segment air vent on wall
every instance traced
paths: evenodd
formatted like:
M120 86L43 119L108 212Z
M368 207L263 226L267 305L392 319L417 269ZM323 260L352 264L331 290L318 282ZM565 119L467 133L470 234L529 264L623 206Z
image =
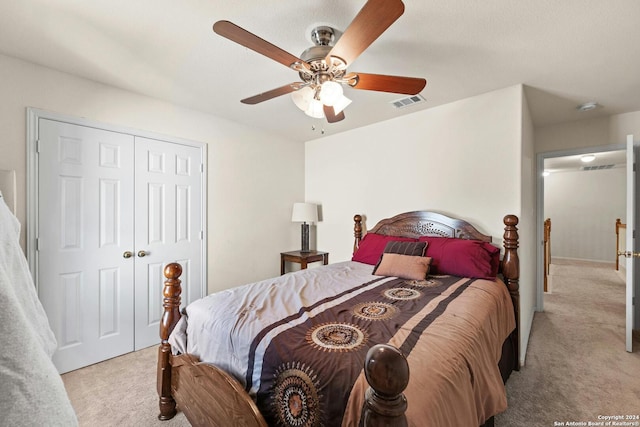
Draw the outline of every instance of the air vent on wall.
M610 169L614 167L616 165L612 164L607 164L609 165L603 165L595 166L597 165L591 166L582 166L581 170L588 171L595 170Z
M415 95L404 98L391 102L391 103L394 107L395 108L402 108L419 103L424 102L425 100L422 96L418 94L419 95Z

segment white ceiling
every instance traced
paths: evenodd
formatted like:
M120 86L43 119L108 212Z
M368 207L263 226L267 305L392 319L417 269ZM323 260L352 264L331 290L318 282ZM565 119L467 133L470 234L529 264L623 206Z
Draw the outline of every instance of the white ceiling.
M297 72L215 34L211 25L218 20L227 19L298 57L310 44L307 33L317 23L330 24L343 31L366 2L362 0L281 0L268 2L257 0L228 1L214 0L0 0L0 52L99 82L147 95L303 141L331 134L517 84L525 84L534 124L540 125L640 110L640 0L455 0L439 1L405 0L405 13L349 67L349 71L421 77L429 81L422 93L425 103L398 110L389 103L404 96L346 88L346 93L354 102L345 110L346 120L333 124L308 117L295 107L287 95L253 106L241 104L239 100L298 80ZM575 108L579 103L596 100L602 107L586 113L578 113Z

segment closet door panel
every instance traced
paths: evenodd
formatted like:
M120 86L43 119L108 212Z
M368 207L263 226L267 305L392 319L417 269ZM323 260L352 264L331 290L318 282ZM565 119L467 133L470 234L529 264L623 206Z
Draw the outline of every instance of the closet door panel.
M159 324L162 311L162 289L164 281L162 270L167 263L178 261L183 265L182 286L183 292L181 296L183 305L202 297L203 236L202 197L202 150L196 147L145 138L136 137L135 143L136 157L136 200L135 208L136 214L135 237L136 255L135 276L136 300L135 345L136 349L159 343Z
M134 278L134 258L123 258L124 251L133 251L133 172L134 138L129 135L40 118L39 124L38 179L39 204L38 221L38 285L39 295L59 344L53 360L61 373L72 370L131 351L134 346L133 322Z

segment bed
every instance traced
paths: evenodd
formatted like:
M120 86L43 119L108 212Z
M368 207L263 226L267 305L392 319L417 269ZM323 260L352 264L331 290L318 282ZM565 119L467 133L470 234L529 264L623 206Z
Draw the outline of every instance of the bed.
M457 425L492 425L494 415L507 409L504 383L512 370L518 369L519 274L517 216L504 216L503 251L491 244L492 239L466 221L431 212L417 210L382 220L364 235L361 215L354 216L354 254L352 260L297 272L213 294L195 302L180 313L180 265L173 263L165 267L164 308L160 331L161 342L158 354L158 390L161 421L174 417L178 405L192 425L244 426L385 425L395 426L412 425L446 426Z

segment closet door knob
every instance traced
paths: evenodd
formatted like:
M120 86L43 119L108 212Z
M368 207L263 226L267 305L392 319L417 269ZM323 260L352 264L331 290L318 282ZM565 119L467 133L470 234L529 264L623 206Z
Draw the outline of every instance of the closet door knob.
M130 251L126 251L123 253L123 257L127 259L132 257L133 255L134 254Z
M143 250L139 251L137 255L139 256L137 257L144 257L148 254Z

